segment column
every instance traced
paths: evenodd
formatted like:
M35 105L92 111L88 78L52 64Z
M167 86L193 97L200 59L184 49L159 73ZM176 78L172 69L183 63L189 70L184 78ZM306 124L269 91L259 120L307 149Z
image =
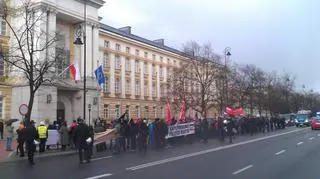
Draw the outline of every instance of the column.
M135 86L135 80L136 82L135 77L135 72L136 74L135 67L135 61L134 59L130 59L131 63L130 62L131 66L131 72L130 76L131 82L131 99L135 99L135 93L136 95Z
M124 98L125 98L125 86L126 82L125 73L125 58L126 57L120 56L121 65L120 69L121 68L120 76L121 82L121 87L120 85L121 89L121 97Z
M109 54L110 62L110 80L109 78L110 84L110 96L113 97L115 96L115 60L114 62L115 55L111 53Z

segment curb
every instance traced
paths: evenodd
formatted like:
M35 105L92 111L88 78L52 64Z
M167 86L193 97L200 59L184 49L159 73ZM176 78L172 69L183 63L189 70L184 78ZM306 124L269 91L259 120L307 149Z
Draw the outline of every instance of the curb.
M77 151L69 151L65 152L59 152L46 154L42 154L36 153L34 156L35 160L37 158L43 158L57 156L61 156L72 155L77 154ZM22 157L24 158L12 158L6 159L2 161L0 161L0 163L4 163L13 162L27 160L27 157ZM12 156L14 153L15 152L11 153L9 157L13 157Z

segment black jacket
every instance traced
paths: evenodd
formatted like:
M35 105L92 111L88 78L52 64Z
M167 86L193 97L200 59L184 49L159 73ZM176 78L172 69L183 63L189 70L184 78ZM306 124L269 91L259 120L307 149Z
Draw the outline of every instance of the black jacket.
M3 132L4 126L3 122L1 120L0 122L0 131Z
M25 142L29 143L33 143L34 140L38 138L38 133L36 129L33 125L29 125L28 127L24 129L23 136Z
M90 136L90 133L89 128L86 124L82 123L78 123L80 124L76 127L75 132L76 143L81 146L87 145L86 144L86 138L87 140Z

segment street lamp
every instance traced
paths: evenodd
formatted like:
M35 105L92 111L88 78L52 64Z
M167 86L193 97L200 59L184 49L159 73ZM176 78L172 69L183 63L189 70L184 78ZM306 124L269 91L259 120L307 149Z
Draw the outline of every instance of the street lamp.
M91 109L91 104L88 104L89 118L89 127L91 124L90 120L91 118L90 119Z
M84 0L84 18L83 33L80 32L82 32L80 24L76 32L76 37L77 35L75 42L72 44L76 45L81 46L79 45L84 45L84 68L83 75L84 73L83 90L83 97L84 95L83 102L83 120L87 119L86 118L86 6L87 0ZM81 35L83 35L83 43L81 40Z
M225 106L226 108L228 104L228 87L227 72L227 60L229 60L229 58L231 55L231 49L230 47L226 47L224 50L225 66L225 95L226 99Z

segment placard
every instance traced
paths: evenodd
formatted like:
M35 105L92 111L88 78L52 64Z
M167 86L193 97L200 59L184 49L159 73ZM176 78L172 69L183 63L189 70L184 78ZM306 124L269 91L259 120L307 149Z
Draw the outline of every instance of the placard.
M168 136L167 134L166 138L170 138L174 137L190 135L191 134L195 134L195 126L194 122L191 122L187 123L177 124L170 126L168 126Z

